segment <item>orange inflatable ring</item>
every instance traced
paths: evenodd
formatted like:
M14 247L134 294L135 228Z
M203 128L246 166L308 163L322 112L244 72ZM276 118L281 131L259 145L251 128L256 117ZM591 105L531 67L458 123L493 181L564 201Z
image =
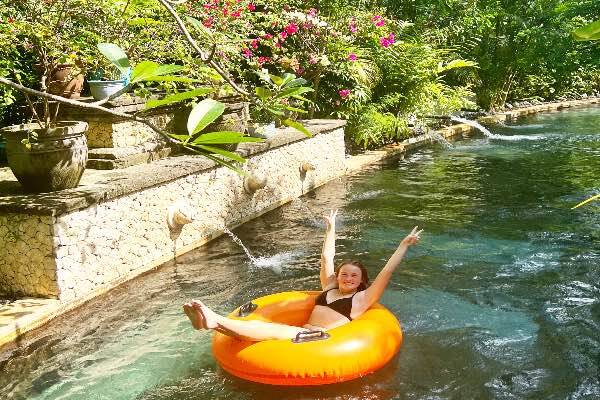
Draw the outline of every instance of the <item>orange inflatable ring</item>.
M357 378L375 371L384 366L398 351L402 342L402 334L398 319L383 306L376 304L361 316L344 325L325 332L328 337L324 339L318 334L302 335L296 344L296 339L280 340L269 340L256 342L243 340L215 332L212 344L213 354L222 368L231 374L243 379L266 384L279 385L317 385L341 382ZM279 293L258 298L234 311L228 317L245 320L259 320L301 326L306 323L313 308L318 292L303 292L295 291Z

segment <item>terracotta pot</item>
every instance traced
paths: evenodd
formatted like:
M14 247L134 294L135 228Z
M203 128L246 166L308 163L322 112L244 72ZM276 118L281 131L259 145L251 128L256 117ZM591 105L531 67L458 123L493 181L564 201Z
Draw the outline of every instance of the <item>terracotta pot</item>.
M88 126L86 122L72 121L61 121L51 131L47 132L34 123L11 126L4 128L0 132L6 140L6 153L9 166L15 176L27 192L48 192L73 188L77 186L85 169L88 151L85 133ZM29 138L31 142L30 150L21 141ZM38 133L38 139L34 140L29 137L31 132Z
M61 96L67 98L79 98L83 88L84 78L84 74L79 74L75 75L71 64L58 64L50 74L50 80L47 84L47 88L49 93Z

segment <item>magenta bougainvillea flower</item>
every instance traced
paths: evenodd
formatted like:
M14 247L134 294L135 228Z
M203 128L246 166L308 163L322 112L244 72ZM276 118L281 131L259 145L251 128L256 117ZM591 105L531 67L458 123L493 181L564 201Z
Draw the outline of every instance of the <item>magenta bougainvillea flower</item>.
M348 58L349 61L356 61L357 59L357 58L356 54L352 53L350 53L347 58Z
M350 32L352 33L356 33L357 31L356 19L354 18L352 18L349 22L348 27Z
M295 23L290 23L284 28L284 32L288 35L294 35L298 30L298 25L294 24Z
M379 41L380 41L381 46L386 48L395 43L395 35L392 33L391 33L387 36L389 37L381 37Z
M248 48L244 48L242 52L242 55L246 58L251 58L253 54L251 50Z
M351 93L351 90L349 89L342 89L338 90L338 93L342 99L346 99Z
M255 11L256 7L254 4L250 3L249 3L247 7L249 11Z

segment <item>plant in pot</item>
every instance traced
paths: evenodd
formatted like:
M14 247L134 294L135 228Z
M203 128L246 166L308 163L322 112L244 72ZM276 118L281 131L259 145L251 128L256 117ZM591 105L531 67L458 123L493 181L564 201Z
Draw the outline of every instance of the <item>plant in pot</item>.
M0 131L6 142L6 154L8 163L14 174L27 192L46 192L75 187L81 178L87 160L86 123L78 121L57 121L59 103L43 99L37 102L25 93L25 99L33 122L9 126ZM69 0L62 3L52 1L42 2L25 0L13 3L7 6L13 15L13 22L9 29L0 32L6 39L16 43L21 50L35 55L35 64L30 66L31 72L37 74L37 84L40 92L73 98L79 97L83 82L83 65L80 57L74 50L72 39L76 34L79 24L75 12L68 7ZM5 72L18 82L27 74L20 70L13 68Z
M260 79L265 84L255 88L256 100L250 112L253 121L249 126L248 131L251 136L267 138L274 136L276 132L276 126L285 125L296 129L308 136L312 136L301 123L295 120L296 114L306 114L307 112L301 108L305 103L311 102L301 95L314 90L310 87L304 86L307 82L305 79L296 77L294 74L286 73L282 76L277 76L269 73L264 69L257 73Z
M115 98L129 89L130 80L132 72L128 57L122 49L113 43L98 43L97 48L104 55L105 59L97 58L92 72L88 76L88 82L92 97L96 100L102 100L108 98Z

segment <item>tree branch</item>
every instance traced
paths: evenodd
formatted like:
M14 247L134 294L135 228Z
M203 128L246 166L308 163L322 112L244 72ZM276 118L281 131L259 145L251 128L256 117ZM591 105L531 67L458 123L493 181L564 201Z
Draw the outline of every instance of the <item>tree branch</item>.
M171 3L176 4L184 3L186 1L176 2L165 0L158 0L167 10L175 20L186 40L196 53L199 55L201 60L211 66L235 91L251 100L252 96L248 92L236 84L233 80L216 61L212 60L212 54L208 54L202 50L191 36L185 25L177 13L171 5Z
M23 93L26 95L28 94L43 98L47 100L53 100L63 104L67 104L73 106L86 109L92 109L106 113L129 120L139 122L149 127L170 143L176 145L180 145L180 142L170 137L168 133L145 119L137 116L112 110L93 103L86 103L79 101L58 96L28 88L4 78L0 76L0 83L10 87Z

